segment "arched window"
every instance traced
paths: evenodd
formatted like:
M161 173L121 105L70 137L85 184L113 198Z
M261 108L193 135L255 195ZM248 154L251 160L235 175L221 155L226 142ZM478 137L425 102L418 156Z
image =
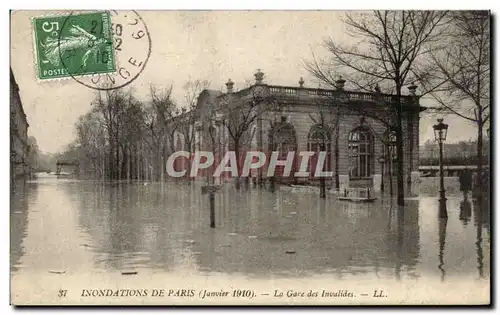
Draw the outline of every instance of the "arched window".
M323 169L323 171L331 171L331 136L328 128L320 124L316 124L311 127L308 137L308 141L307 145L308 151L316 152L316 154L310 158L310 162L308 167L308 171L312 177L314 176L315 170L320 151L326 151L326 157ZM322 144L324 144L324 149L321 148Z
M365 127L358 127L349 133L348 140L348 145L350 165L350 178L364 178L371 177L373 173L373 166L374 162L373 155L373 136L369 129Z

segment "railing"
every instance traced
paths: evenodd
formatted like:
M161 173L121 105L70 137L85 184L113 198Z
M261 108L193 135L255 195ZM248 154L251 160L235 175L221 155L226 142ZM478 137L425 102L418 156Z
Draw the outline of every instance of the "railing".
M411 104L414 100L414 96L408 95L401 96L399 103L398 100L398 96L394 95L371 92L345 91L325 89L317 89L285 86L263 85L261 87L266 87L270 96L286 98L293 98L297 99L302 98L315 98L326 99L330 98L344 102L353 101L369 102L391 104ZM233 92L234 97L243 97L252 93L256 86L251 86L239 91ZM223 97L228 94L223 94L218 98Z
M396 95L371 93L367 92L344 91L321 89L313 89L296 87L278 86L268 86L270 94L275 96L290 97L299 97L303 95L310 97L322 97L343 98L347 101L381 102L393 104L399 103ZM413 96L407 95L401 97L400 103L411 103L413 100Z
M270 86L269 89L270 94L273 95L281 95L294 96L298 96L298 89L293 88L289 87L282 87L274 86Z

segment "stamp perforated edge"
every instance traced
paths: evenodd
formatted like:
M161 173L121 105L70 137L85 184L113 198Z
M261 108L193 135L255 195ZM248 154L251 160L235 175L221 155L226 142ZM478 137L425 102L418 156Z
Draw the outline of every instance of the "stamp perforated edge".
M31 39L32 37L33 61L33 65L35 69L35 75L37 83L44 83L58 81L66 81L69 79L74 80L74 78L70 75L52 78L40 79L40 69L38 64L38 60L36 30L36 25L35 23L36 19L44 18L57 17L61 17L68 16L68 13L73 14L83 14L104 12L105 11L109 12L112 10L67 10L56 12L52 11L49 13L31 17L30 22L32 34ZM112 75L117 74L117 68L119 70L116 50L113 49L115 66L115 71L111 72L99 73L103 75L105 74ZM80 75L77 77L91 77L95 75L95 74L88 74ZM110 13L110 23L112 16Z

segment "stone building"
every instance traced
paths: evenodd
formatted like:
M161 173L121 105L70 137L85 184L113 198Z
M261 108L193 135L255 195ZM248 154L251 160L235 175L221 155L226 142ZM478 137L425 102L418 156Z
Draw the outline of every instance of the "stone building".
M15 80L12 70L10 68L10 152L11 174L12 179L28 176L30 171L28 160L29 154L29 146L27 132L29 126L26 115L24 112L19 93L19 88Z
M419 114L424 108L419 105L419 99L414 85L408 87L409 93L401 97L400 103L395 95L382 94L378 88L373 92L355 92L344 89L345 79L336 80L336 89L307 88L304 81L301 77L298 86L285 86L269 85L264 82L264 73L259 70L255 75L255 84L239 91L233 91L234 83L230 80L226 83L227 89L224 93L219 91L205 90L200 94L195 111L193 150L212 150L213 145L212 134L217 139L214 152L221 156L228 150L237 150L243 153L247 150L280 151L280 159L286 159L288 152L296 152L291 176L283 176L283 169L277 169L276 179L282 182L300 184L318 184L318 179L313 176L319 151L327 151L323 171L330 171L334 174L327 180L329 186L336 188L336 182L341 190L346 187L372 187L376 191L380 190L383 178L384 185L388 185L391 177L396 173L396 156L395 133L387 127L392 122L386 109L398 104L403 112L404 170L405 181L415 195L418 181L419 131ZM310 177L292 176L300 168L300 159L298 155L300 151L311 151L316 152L310 159L308 169ZM266 171L264 167L259 171L255 170L251 175L263 181L267 180ZM176 150L185 149L182 143L182 135L178 134ZM396 181L394 176L392 182L395 187Z

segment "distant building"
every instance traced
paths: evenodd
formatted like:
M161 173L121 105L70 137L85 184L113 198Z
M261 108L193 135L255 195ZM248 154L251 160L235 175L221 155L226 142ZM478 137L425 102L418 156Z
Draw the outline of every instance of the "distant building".
M29 146L27 132L29 124L28 124L26 115L23 109L19 93L19 88L15 80L12 70L10 68L10 150L11 172L11 178L13 179L28 176L30 171L29 162Z
M195 114L195 135L191 151L200 150L209 150L211 139L208 127L212 126L217 138L217 152L222 156L226 150L235 150L236 146L227 127L232 125L234 134L238 127L250 121L239 144L240 153L249 150L280 151L280 160L285 159L289 151L294 151L296 155L291 174L295 173L300 167L299 151L312 151L317 153L309 161L318 161L317 151L327 151L325 171L333 171L333 176L327 180L329 185L333 185L337 171L341 190L346 187L371 187L376 191L380 190L382 178L382 166L379 157L384 157L384 175L389 173L396 174L396 157L395 134L376 118L386 116L388 107L399 103L403 112L404 170L405 182L413 187L418 183L419 133L419 113L426 108L419 106L419 98L415 94L416 86L409 86L409 95L404 95L398 103L395 95L382 94L377 86L373 92L357 92L344 90L345 80L338 79L336 89L322 89L305 87L305 81L301 78L298 86L284 86L268 85L263 82L264 73L259 70L255 75L255 84L240 91L233 91L234 83L230 80L226 83L227 91L203 90L199 96ZM280 182L313 184L319 181L313 176L315 163L309 163L310 178L296 177L280 178ZM182 134L177 134L176 150L185 149L182 139ZM265 180L265 171L252 174L260 179ZM250 117L254 114L259 118L245 122L246 117ZM185 112L178 117L186 117L190 112ZM383 182L389 180L386 175Z
M477 151L477 141L468 140L470 141L462 141L455 143L443 143L443 163L446 165L470 165L476 163ZM420 165L437 165L439 157L439 148L436 141L427 140L424 144L420 146ZM488 137L483 140L483 164L489 164L490 148L490 142Z

